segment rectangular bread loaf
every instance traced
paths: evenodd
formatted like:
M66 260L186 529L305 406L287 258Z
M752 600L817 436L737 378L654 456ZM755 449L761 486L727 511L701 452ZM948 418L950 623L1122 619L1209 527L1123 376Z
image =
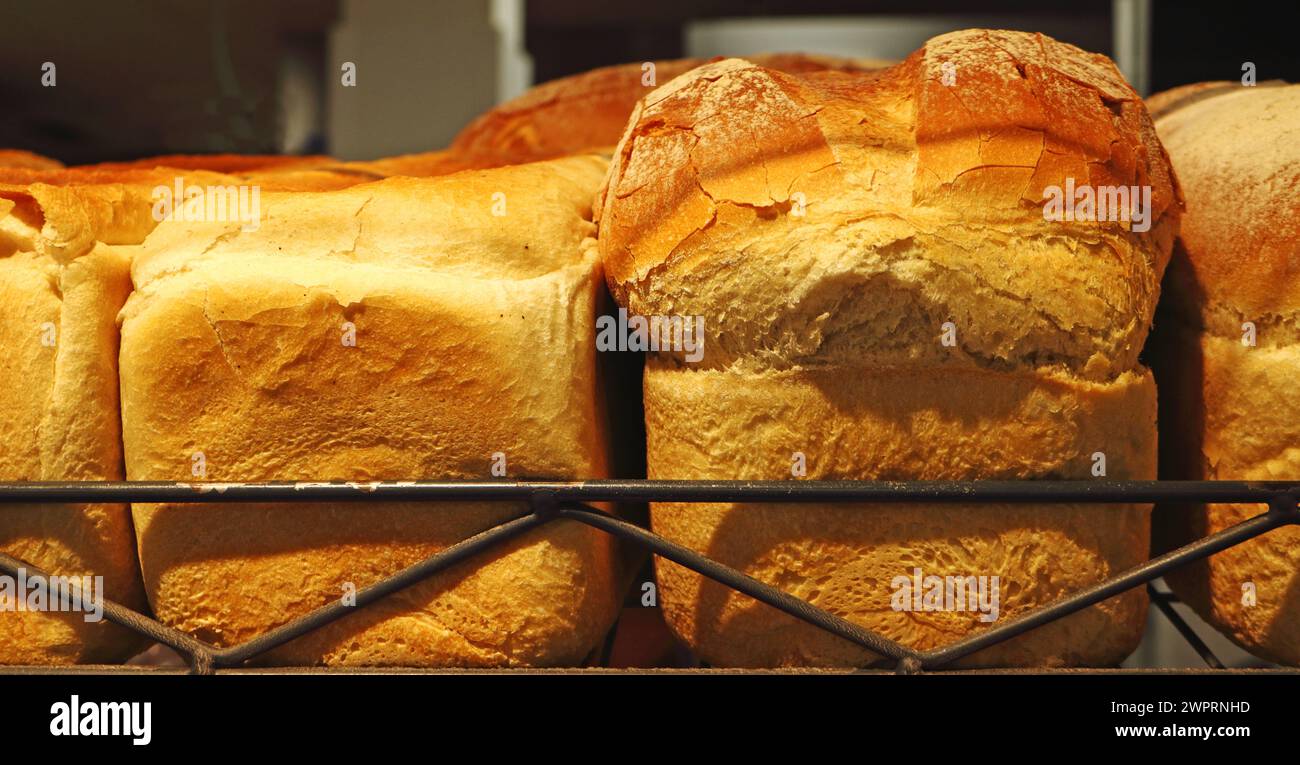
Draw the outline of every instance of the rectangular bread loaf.
M56 186L38 183L0 186L0 328L0 409L0 479L13 481L118 480L123 478L117 375L118 336L115 318L130 289L129 260L122 252L100 241L144 236L132 201L145 199L120 185ZM127 507L120 504L68 505L0 505L0 551L53 575L104 577L97 594L140 609L144 604ZM22 611L12 602L0 611L0 664L56 664L122 661L141 645L138 637L105 621L87 621L85 611Z
M594 321L602 274L591 238L590 198L606 165L596 157L579 158L429 179L395 178L330 192L263 194L261 223L251 232L237 222L163 222L134 253L134 292L121 314L123 429L128 478L159 480L370 480L426 477L487 479L495 476L567 478L606 476L606 435L596 382ZM521 510L509 504L342 504L298 505L136 505L133 512L145 587L158 619L203 639L231 646L351 593ZM444 666L550 665L579 663L613 621L618 602L613 544L603 533L560 521L281 647L266 660L294 664Z

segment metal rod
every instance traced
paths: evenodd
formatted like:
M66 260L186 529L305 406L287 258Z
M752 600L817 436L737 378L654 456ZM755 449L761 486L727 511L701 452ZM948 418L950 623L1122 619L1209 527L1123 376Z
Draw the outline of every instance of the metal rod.
M884 503L940 502L945 503L1142 503L1159 502L1266 503L1280 494L1300 493L1300 481L1147 481L1077 480L1063 481L748 481L602 479L580 481L477 481L473 480L344 482L263 482L241 483L129 481L83 482L0 482L0 505L19 503L177 502L182 503L367 501L435 502L440 501L525 501L544 492L558 501L769 502L804 503L841 502Z
M1254 517L1219 532L1147 561L1107 580L1029 612L1006 623L976 634L944 647L926 652L921 656L922 664L926 669L945 665L992 645L1006 640L1110 598L1136 586L1152 580L1181 565L1210 555L1294 521L1291 516L1272 511Z
M1149 582L1147 587L1149 599L1189 645L1209 668L1216 669L1223 669L1224 665L1209 647L1173 607L1173 603L1176 599L1169 593L1165 593L1156 589L1153 582Z
M211 664L213 647L185 633L165 625L113 600L103 598L103 616L109 621L169 647L184 655L191 663L207 666ZM33 577L40 577L44 590L48 594L49 573L6 554L0 552L0 572L16 579L22 570L29 580ZM80 586L75 577L69 576L67 581L73 591L80 597Z
M565 504L558 511L562 517L580 521L608 533L640 543L659 555L799 619L814 625L876 653L896 660L918 656L916 652L756 579L715 561L691 549L672 542L632 524L592 508L574 504Z
M603 480L597 481L413 481L367 483L271 483L231 484L152 482L84 482L0 483L0 504L24 502L250 502L528 500L530 511L475 535L357 593L356 607L333 603L237 646L219 649L109 600L104 602L104 618L186 654L195 672L208 673L220 666L236 665L465 560L479 552L563 516L650 548L653 552L780 610L898 662L899 672L940 666L1107 599L1184 564L1215 553L1283 525L1300 523L1300 482L1010 481L930 481L894 482L828 481L671 481ZM583 504L579 501L753 502L947 502L1122 503L1172 501L1269 504L1266 513L1154 559L1099 584L941 649L920 654L684 547ZM20 569L49 580L47 573L0 553L0 571L16 577Z
M347 605L339 598L303 616L273 629L239 645L216 651L214 657L216 666L232 666L264 653L346 616L360 608L398 591L415 585L450 567L465 561L485 549L496 546L549 522L553 516L528 512L490 528L444 549L433 555L357 592L355 605Z

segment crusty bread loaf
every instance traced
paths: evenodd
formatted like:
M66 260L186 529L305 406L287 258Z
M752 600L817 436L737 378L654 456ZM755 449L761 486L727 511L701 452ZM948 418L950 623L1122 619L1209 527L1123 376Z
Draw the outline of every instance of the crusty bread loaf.
M64 185L10 183L0 187L0 344L6 351L0 370L0 478L7 480L102 480L123 478L118 399L116 315L130 288L128 258L103 242L141 240L146 232L147 200L130 184ZM43 505L0 506L0 550L34 567L62 576L103 576L101 595L140 609L144 604L128 509L121 504ZM124 660L142 644L138 636L105 622L87 622L80 612L20 612L0 610L0 664L54 664Z
M394 176L427 177L448 174L462 170L479 168L485 164L472 162L449 151L432 151L367 161L329 162L316 165L261 168L244 173L242 177L251 182L259 184L265 191L323 191L345 188L352 185Z
M1177 87L1151 95L1145 101L1152 120L1158 120L1165 112L1182 107L1196 100L1216 95L1219 90L1239 87L1239 84L1227 81L1212 81L1189 84Z
M254 155L232 154L172 154L147 157L129 161L107 162L78 166L83 168L108 171L165 169L172 170L202 170L219 173L236 174L258 171L305 169L333 164L338 161L330 157L317 155Z
M133 479L190 480L198 463L206 480L364 480L420 477L489 478L496 452L503 454L510 477L586 477L607 475L603 415L596 400L594 318L602 275L591 235L590 200L606 164L593 156L428 179L394 178L327 193L265 193L261 226L250 233L235 223L162 223L134 253L134 292L122 313L121 385L127 475ZM387 505L135 505L136 530L146 589L158 619L221 646L238 643L395 572L521 509L507 504ZM471 666L571 664L581 660L612 622L618 603L612 541L600 533L566 521L540 530L278 649L268 660L295 664Z
M984 370L815 368L791 371L690 370L651 360L644 380L651 479L788 479L793 452L807 454L807 478L928 479L1089 478L1092 453L1104 448L1111 478L1151 478L1155 472L1155 388L1149 372L1127 373L1112 382L1094 383L1065 375L1012 373ZM936 648L983 626L978 610L908 613L892 610L891 581L917 567L937 576L1000 576L1000 620L1068 595L1146 559L1148 512L1131 506L923 505L659 505L653 509L654 530L914 649ZM668 621L707 661L721 666L861 665L879 657L671 563L660 562L658 572ZM1118 663L1136 647L1145 618L1145 599L1136 591L977 654L966 665L1102 665Z
M538 85L518 97L501 104L475 119L456 136L449 150L476 166L491 166L535 161L590 151L609 151L617 142L637 101L656 87L704 63L707 59L689 58L604 67ZM782 53L748 57L757 63L780 71L799 72L831 70L846 71L867 71L885 67L887 62L806 54ZM653 79L649 75L646 63L654 64Z
M57 160L27 151L16 149L0 149L0 168L25 168L37 170L55 170L63 167L62 163Z
M1300 86L1216 87L1205 83L1180 89L1201 96L1182 100L1161 112L1156 124L1184 191L1187 208L1152 341L1152 361L1161 388L1161 477L1186 479L1293 480L1300 478L1300 393L1295 380L1300 367ZM1173 587L1196 611L1248 650L1275 661L1300 665L1300 529L1288 526L1210 557L1168 577ZM1156 547L1164 550L1224 529L1262 511L1258 506L1170 506L1156 513Z
M649 473L674 478L788 478L801 457L808 478L1084 478L1095 475L1102 453L1107 477L1154 478L1154 382L1138 363L1181 210L1176 188L1144 107L1109 60L1038 35L972 29L935 38L901 64L880 72L787 74L735 59L704 65L650 93L633 114L597 203L600 248L612 292L633 314L704 317L704 353L696 364L683 352L663 353L649 363L645 377ZM974 614L895 613L890 602L893 580L921 567L927 576L1000 576L1005 619L1143 561L1149 534L1146 506L1032 507L909 506L870 508L735 505L689 508L653 506L654 529L918 649L950 643L985 625ZM707 662L731 665L839 665L864 663L870 656L660 560L659 573L668 622ZM1145 593L1136 590L968 660L976 664L1108 664L1120 660L1141 638ZM1150 229L1143 231L1125 221L1045 221L1043 191L1073 179L1080 185L1151 187Z
M431 154L365 163L344 163L317 157L172 156L63 168L56 163L20 163L0 169L0 287L9 310L0 319L5 346L19 349L0 371L11 418L3 424L5 437L0 446L0 476L7 480L121 479L123 475L117 376L118 333L115 319L131 287L128 251L103 245L139 245L156 225L154 189L173 189L178 179L186 186L217 189L256 188L261 192L339 189L394 174L451 172ZM142 608L144 603L129 516L125 505L65 506L38 505L0 508L0 549L54 574L104 574L108 596ZM0 663L50 663L121 660L141 644L137 638L109 625L88 625L78 616L0 612ZM55 346L43 346L46 325L53 328Z

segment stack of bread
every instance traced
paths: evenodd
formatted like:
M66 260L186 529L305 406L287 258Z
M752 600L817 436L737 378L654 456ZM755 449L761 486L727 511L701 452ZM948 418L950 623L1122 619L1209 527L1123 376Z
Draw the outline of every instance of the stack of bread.
M1300 480L1300 391L1294 378L1300 366L1300 85L1198 83L1151 97L1158 132L1170 155L1186 197L1186 209L1151 347L1161 395L1161 475L1167 479ZM1300 528L1283 527L1169 575L1173 589L1201 615L1254 654L1279 662L1300 665ZM1255 506L1211 505L1161 507L1156 516L1156 549L1162 551L1222 530L1263 510Z
M597 203L600 248L612 292L632 314L703 318L704 354L695 364L679 352L662 352L649 359L643 385L651 478L795 479L1155 478L1155 389L1151 373L1138 363L1181 210L1167 162L1142 103L1109 60L1038 35L975 30L937 37L898 66L874 73L785 73L736 59L696 68L648 95L633 114ZM654 531L915 649L939 647L1058 598L1146 560L1149 528L1147 506L909 505L905 506L665 505L651 507ZM706 663L737 666L862 665L875 656L667 561L658 561L661 596L669 623ZM1118 662L1138 644L1145 617L1145 595L1137 589L968 658L972 665L1102 665ZM1143 186L1151 190L1150 230L1122 221L1045 220L1044 193L1066 184ZM897 589L920 568L923 576L1000 578L1000 613L950 609L912 611Z
M668 348L648 358L643 381L650 478L787 479L1155 478L1156 400L1153 376L1139 362L1183 205L1147 110L1109 60L1035 34L974 30L937 37L901 64L790 55L611 67L543 85L471 122L448 150L358 163L319 157L167 157L73 169L25 152L0 153L0 297L0 338L12 352L0 375L10 419L0 425L0 479L368 480L443 477L591 478L609 475L607 422L594 333L604 283L630 313L702 321L704 355ZM1149 507L1133 505L663 505L651 511L655 531L915 649L946 645L1131 567L1148 557ZM235 645L362 588L524 509L507 503L437 504L155 505L124 505L0 507L0 550L56 573L104 573L108 595L215 645ZM608 536L558 521L276 649L265 661L295 664L445 666L579 664L614 620L627 572ZM1286 284L1295 231L1253 228L1212 240L1209 222L1183 236L1184 264L1171 277L1183 345L1207 350L1203 418L1184 418L1218 477L1279 477L1286 472L1286 397L1249 398L1286 366L1289 292L1226 284L1228 268L1246 268L1245 241L1270 249L1256 281ZM880 658L663 560L657 575L667 622L705 663L734 666L862 666ZM1206 149L1224 129L1248 141L1251 121L1295 113L1294 88L1212 97L1199 86L1152 103L1189 186L1193 220L1211 220L1229 185L1260 181L1295 190L1294 156L1223 168ZM1261 653L1294 661L1300 639L1283 623L1294 565L1279 531L1185 589L1188 598ZM1107 665L1121 660L1141 638L1146 596L1137 589L966 658L966 665ZM0 664L122 660L139 644L123 630L53 613L0 617ZM151 191L179 180L197 187L258 187L258 220L158 217ZM1143 217L1047 219L1044 197L1079 188L1128 188L1146 203ZM996 581L989 608L911 608L898 589L916 576ZM1246 566L1270 605L1245 615L1222 604ZM1231 350L1223 328L1242 319L1261 326L1261 348ZM1275 440L1243 430L1248 408L1274 423ZM1168 396L1179 412L1200 381ZM1252 373L1213 373L1211 358ZM1217 430L1244 444L1232 457Z

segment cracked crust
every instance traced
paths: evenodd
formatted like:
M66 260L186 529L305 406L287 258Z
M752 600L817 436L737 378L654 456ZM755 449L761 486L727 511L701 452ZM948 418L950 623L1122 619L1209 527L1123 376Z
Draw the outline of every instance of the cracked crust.
M1187 210L1166 283L1166 295L1150 345L1161 392L1161 475L1173 479L1296 480L1300 475L1300 401L1295 382L1300 353L1300 86L1202 83L1152 97L1167 105L1155 123L1172 159L1186 198ZM1224 551L1169 575L1170 584L1199 614L1252 653L1279 663L1300 664L1300 531L1289 526ZM1161 507L1155 515L1156 550L1170 549L1258 514L1255 506L1210 505ZM1255 324L1256 345L1243 345L1243 322Z
M643 62L604 67L541 84L477 117L454 138L450 150L479 166L517 164L586 152L611 150L621 136L636 103L656 86L643 84ZM803 54L779 53L753 55L748 59L772 69L789 72L836 71L868 71L885 67L888 62ZM689 59L655 61L655 82L663 84L709 60Z
M96 241L111 244L139 244L156 224L152 212L152 190L158 186L171 187L180 172L187 183L206 185L223 185L240 183L236 177L207 171L182 171L166 168L108 170L91 167L48 171L25 169L0 169L0 255L20 251L35 252L65 263L88 251Z
M607 475L603 414L598 410L593 326L602 275L591 238L590 199L606 164L596 157L579 158L429 179L391 179L331 192L263 195L263 223L253 232L233 224L163 222L134 254L135 292L121 314L123 425L127 472L132 479L187 480L194 452L204 453L207 480L356 480L488 477L493 453L505 452L509 476L571 478ZM440 506L341 504L230 506L137 505L133 508L146 589L155 612L163 622L224 646L241 642L344 595L346 584L362 588L523 509L503 503ZM614 549L610 537L574 523L558 522L276 650L267 661L291 664L441 666L571 665L579 663L613 621L618 604ZM355 327L356 347L343 345L345 321ZM503 216L492 215L497 191L505 194Z
M699 67L653 92L639 106L617 150L597 207L601 251L611 288L622 303L639 313L703 315L709 328L704 364L758 368L838 363L870 357L882 363L956 364L1001 369L1058 367L1093 380L1108 380L1134 367L1150 323L1181 207L1167 163L1141 102L1108 60L1035 34L974 30L937 37L905 62L880 72L786 74L734 59ZM1152 230L1133 232L1125 222L1045 222L1041 202L1045 187L1075 183L1152 187ZM959 352L933 342L946 320L958 327ZM948 63L957 77L952 87L942 83Z
M636 109L596 203L600 249L611 290L634 314L703 316L706 342L699 364L665 352L648 361L645 382L649 472L654 478L790 478L794 451L805 455L808 478L882 479L1087 478L1103 452L1109 477L1155 477L1155 392L1151 375L1138 364L1182 206L1166 160L1140 100L1108 60L1037 35L973 29L936 38L901 64L881 72L787 74L733 59L699 67L653 92ZM651 508L655 530L918 649L950 644L984 626L971 612L897 612L891 607L892 581L920 566L927 575L1000 576L1004 618L1086 587L1146 559L1148 507L863 507L717 505L690 510L661 503ZM873 656L659 560L662 600L671 627L709 663L746 666L861 665ZM1116 663L1135 647L1143 630L1146 596L1137 590L968 659L975 665L1103 665ZM1043 219L1041 191L1072 177L1079 183L1152 186L1152 230L1138 233L1119 222L1058 223ZM956 325L956 347L940 342L945 321Z

